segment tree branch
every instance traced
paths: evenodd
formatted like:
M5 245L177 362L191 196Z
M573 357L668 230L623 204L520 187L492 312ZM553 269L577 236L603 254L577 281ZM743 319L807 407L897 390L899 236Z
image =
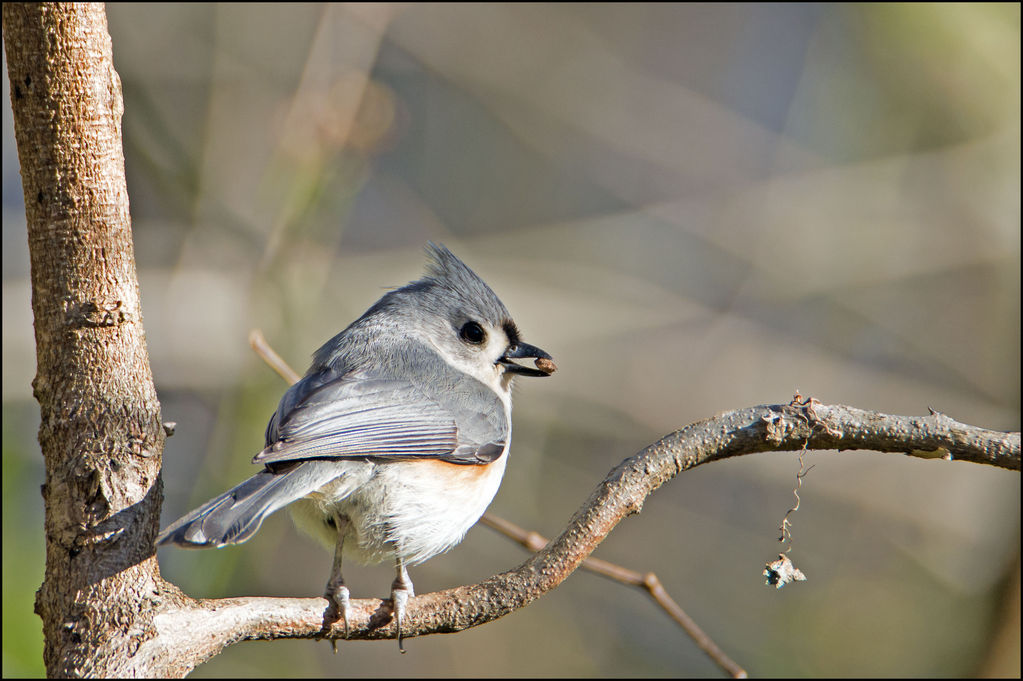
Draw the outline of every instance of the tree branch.
M765 451L870 449L927 458L957 459L1020 470L1020 434L990 431L963 424L937 413L924 417L891 416L840 405L830 406L811 400L730 411L671 434L615 467L572 518L562 534L520 566L481 582L411 598L402 632L407 636L456 632L497 619L524 606L562 583L624 517L640 511L647 496L680 472L711 461ZM172 649L202 648L209 657L230 643L243 639L305 638L318 637L343 638L343 629L336 625L328 632L322 630L323 614L329 603L324 599L245 598L191 601L155 621L161 637L174 637ZM353 616L350 620L350 639L394 638L389 602L377 599L353 600Z

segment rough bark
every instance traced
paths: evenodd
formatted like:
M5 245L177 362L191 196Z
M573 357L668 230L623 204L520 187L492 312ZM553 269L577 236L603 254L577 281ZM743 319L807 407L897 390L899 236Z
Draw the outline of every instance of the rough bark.
M103 6L92 4L3 4L3 30L27 217L37 364L33 388L41 413L39 440L45 461L46 572L35 606L43 621L46 669L51 676L123 674L140 642L154 633L151 606L159 578L152 544L161 500L159 474L163 441L159 406L148 362L134 259L121 138L122 98Z

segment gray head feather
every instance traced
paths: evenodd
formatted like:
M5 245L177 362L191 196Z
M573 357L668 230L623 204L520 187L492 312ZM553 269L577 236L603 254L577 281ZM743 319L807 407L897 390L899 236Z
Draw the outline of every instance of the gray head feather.
M350 368L354 368L351 357L346 357L350 346L369 343L371 338L378 340L392 332L395 336L444 327L450 329L457 329L468 320L485 321L494 326L503 326L516 341L518 336L508 310L488 285L444 245L428 242L426 249L428 260L425 276L402 287L388 292L357 320L318 350L309 373L332 364L337 371L343 368L336 364L340 360Z
M492 323L499 324L511 317L501 301L485 282L449 250L442 245L428 242L426 250L429 259L425 278L407 285L406 289L414 287L438 297L448 306L454 303L463 308L462 312L470 316L481 315Z

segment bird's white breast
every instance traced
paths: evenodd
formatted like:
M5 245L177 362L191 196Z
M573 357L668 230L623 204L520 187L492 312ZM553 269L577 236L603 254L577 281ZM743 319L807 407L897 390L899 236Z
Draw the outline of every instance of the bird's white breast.
M431 459L381 463L345 462L355 468L350 477L359 479L359 484L345 483L345 476L291 505L295 523L331 548L336 541L336 533L325 522L336 510L349 518L354 531L345 542L344 555L365 563L376 563L393 557L396 551L410 565L422 562L457 545L490 504L499 488L508 458L508 446L495 462L484 465L453 464Z

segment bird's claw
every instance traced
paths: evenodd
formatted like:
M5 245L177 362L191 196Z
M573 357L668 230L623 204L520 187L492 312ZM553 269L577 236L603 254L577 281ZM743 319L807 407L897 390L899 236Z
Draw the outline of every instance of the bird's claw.
M396 624L397 637L399 650L403 655L406 651L403 645L403 635L402 626L405 616L406 608L409 598L415 595L410 581L403 581L396 580L392 587L392 601L393 613Z

